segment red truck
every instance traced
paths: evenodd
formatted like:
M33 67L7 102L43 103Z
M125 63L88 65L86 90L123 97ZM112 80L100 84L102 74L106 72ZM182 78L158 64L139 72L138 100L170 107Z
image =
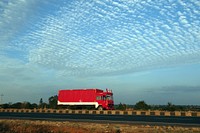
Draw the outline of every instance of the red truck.
M82 89L64 90L59 90L58 95L58 100L57 105L70 106L81 107L88 106L92 106L96 108L94 109L102 110L104 109L109 110L113 110L114 108L113 94L111 90L106 89L106 91L101 90L99 89L94 88L90 89Z

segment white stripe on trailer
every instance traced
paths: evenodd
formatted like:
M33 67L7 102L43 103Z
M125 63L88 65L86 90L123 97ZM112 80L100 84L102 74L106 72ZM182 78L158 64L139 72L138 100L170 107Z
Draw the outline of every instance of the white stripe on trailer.
M62 102L58 101L57 104L60 105L95 105L95 108L98 108L99 105L98 102Z

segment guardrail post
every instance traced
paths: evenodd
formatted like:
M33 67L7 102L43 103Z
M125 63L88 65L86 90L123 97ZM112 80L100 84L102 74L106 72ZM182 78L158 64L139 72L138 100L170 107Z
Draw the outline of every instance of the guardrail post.
M141 111L136 111L136 115L141 115Z
M100 114L100 111L98 110L97 109L96 114Z
M171 116L170 112L168 111L166 111L165 114L165 116Z
M119 114L122 115L125 113L123 111L119 111Z
M127 113L127 115L132 115L132 111L128 110Z
M155 116L160 116L160 111L155 111Z
M181 116L181 112L177 111L175 111L175 116Z
M185 116L191 116L191 112L185 112Z
M103 114L108 114L107 111L108 110L103 110Z
M78 114L79 112L79 110L75 110L75 114Z
M197 112L197 117L200 117L200 112Z
M91 110L89 110L89 114L93 114L93 111Z
M72 114L72 110L68 110L68 113L71 114Z
M115 109L114 111L113 109L111 112L112 115L115 115L116 113Z
M61 110L60 109L56 110L58 109L54 110L57 112L55 113L60 113Z
M82 114L86 114L86 110L82 110Z

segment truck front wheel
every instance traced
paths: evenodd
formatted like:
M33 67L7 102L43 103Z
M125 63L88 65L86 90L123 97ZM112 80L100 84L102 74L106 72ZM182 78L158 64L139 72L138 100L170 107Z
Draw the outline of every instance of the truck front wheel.
M102 108L104 107L100 106L99 105L98 110L102 111L104 109Z

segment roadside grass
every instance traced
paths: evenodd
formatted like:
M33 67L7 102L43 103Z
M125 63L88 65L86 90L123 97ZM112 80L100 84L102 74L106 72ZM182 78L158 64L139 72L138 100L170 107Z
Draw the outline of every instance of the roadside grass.
M200 127L188 127L168 126L160 126L140 125L120 124L105 123L101 123L77 122L73 122L63 121L65 122L49 121L29 120L0 120L0 133L199 133L200 131Z
M9 124L3 121L1 121L0 124L0 133L5 133L9 132L10 129Z

